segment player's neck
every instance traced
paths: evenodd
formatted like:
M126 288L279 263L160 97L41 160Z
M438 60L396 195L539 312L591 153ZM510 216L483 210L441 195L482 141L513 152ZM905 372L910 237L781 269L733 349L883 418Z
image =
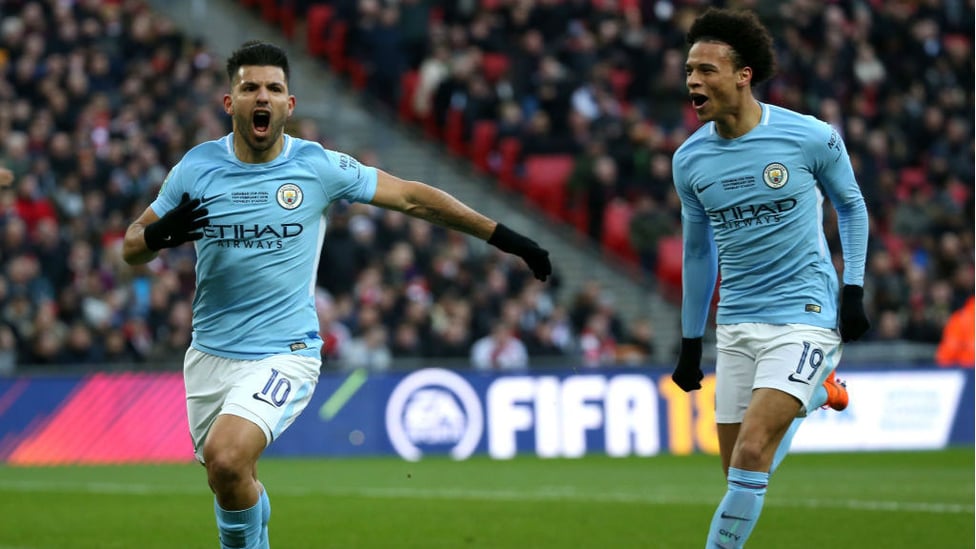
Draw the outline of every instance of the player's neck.
M284 139L283 134L278 138L272 147L264 150L256 150L249 146L242 136L238 133L234 132L233 144L235 157L242 162L252 164L259 164L269 162L277 158L283 149Z
M716 130L719 135L726 139L732 139L740 137L750 131L760 123L762 116L762 107L759 102L749 94L739 109L725 117L716 120Z

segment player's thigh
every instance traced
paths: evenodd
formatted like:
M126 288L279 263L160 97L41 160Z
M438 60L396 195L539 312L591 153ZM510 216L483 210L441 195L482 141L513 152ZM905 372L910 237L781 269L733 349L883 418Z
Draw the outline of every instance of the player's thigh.
M756 324L732 324L716 326L716 384L715 419L717 424L740 424L750 401L756 371L753 338Z
M841 355L842 347L840 338L835 330L800 324L791 324L780 326L769 326L768 341L757 357L757 366L755 387L776 389L794 397L802 404L799 415L804 415L814 392L836 367Z
M188 424L196 458L203 463L203 445L210 430L221 411L227 396L232 389L241 372L246 371L247 364L254 361L235 360L208 354L191 347L186 353L184 361L184 379L186 394Z
M259 427L265 435L266 445L271 443L287 429L307 406L310 401L318 379L321 362L317 358L291 354L273 356L251 363L228 393L220 414L230 414L249 420Z

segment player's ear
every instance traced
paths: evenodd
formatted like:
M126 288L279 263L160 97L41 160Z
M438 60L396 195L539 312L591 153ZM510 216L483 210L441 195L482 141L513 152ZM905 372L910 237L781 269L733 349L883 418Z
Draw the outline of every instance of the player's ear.
M296 105L296 99L294 95L290 95L288 99L288 114L289 118L291 116Z
M737 82L737 86L742 87L750 85L753 73L751 67L745 66L747 67L743 67L737 71L738 77Z
M228 94L223 95L223 104L225 112L229 115L233 115L233 104L231 96Z

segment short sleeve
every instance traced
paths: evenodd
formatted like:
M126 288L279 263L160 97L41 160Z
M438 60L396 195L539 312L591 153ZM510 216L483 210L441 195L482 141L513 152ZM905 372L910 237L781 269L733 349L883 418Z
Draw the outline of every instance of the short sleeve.
M344 199L355 202L369 203L375 194L377 183L377 172L375 168L364 165L350 155L343 153L321 148L322 155L318 155L317 169L326 192L332 201Z

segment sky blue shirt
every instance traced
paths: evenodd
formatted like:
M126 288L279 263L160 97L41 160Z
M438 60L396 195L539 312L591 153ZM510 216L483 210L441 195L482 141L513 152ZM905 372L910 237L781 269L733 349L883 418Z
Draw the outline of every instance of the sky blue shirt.
M203 201L209 213L210 226L204 229L204 237L196 243L196 292L193 302L193 348L219 356L240 359L259 359L270 355L293 352L318 357L322 346L314 303L315 278L326 229L325 211L332 202L342 199L368 203L376 192L376 169L364 166L346 154L327 150L317 143L285 135L283 150L276 159L260 165L240 162L233 152L233 133L220 139L200 144L189 151L171 171L151 209L160 217L178 204L184 192Z
M686 140L673 156L673 178L681 201L684 251L683 262L682 336L702 337L719 268L722 282L716 320L717 324L752 322L776 324L800 323L832 329L837 327L838 280L823 230L824 193L837 210L844 265L844 284L863 285L868 229L867 211L841 136L825 122L775 106L762 104L761 123L740 138L726 139L717 134L714 122L707 123Z

